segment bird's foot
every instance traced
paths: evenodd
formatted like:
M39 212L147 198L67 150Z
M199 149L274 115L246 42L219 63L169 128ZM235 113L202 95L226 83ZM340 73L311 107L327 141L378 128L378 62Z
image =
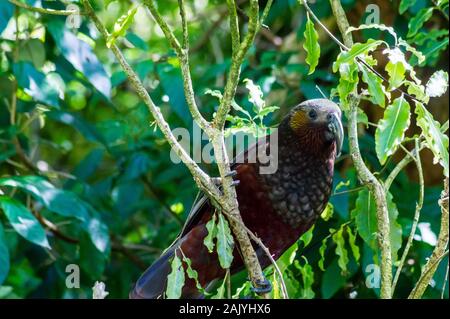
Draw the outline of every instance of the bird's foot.
M257 294L260 295L268 293L272 291L272 285L270 281L265 278L264 279L264 280L256 282L256 286L252 285L252 286L251 290Z
M215 178L212 178L213 183L218 187L222 186L222 178L218 177L213 177ZM233 177L237 175L237 171L233 170L224 176L227 177ZM240 181L241 180L233 180L232 184L230 185L235 186L239 185Z

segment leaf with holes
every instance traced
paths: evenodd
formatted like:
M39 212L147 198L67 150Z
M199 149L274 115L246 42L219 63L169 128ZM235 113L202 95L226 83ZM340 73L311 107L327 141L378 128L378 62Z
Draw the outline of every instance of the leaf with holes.
M360 258L360 251L359 247L356 243L356 236L352 231L352 229L348 226L346 227L348 236L348 242L350 246L353 256L354 257L356 262L359 262Z
M185 282L185 278L184 269L181 261L179 257L175 255L171 263L171 273L168 275L167 280L166 297L169 299L179 299L181 296L183 287Z
M332 235L332 239L336 246L335 252L338 257L338 265L341 270L341 274L345 275L349 272L347 266L349 262L348 253L347 249L345 247L345 240L343 234L344 227L340 227L339 230L335 231L334 229L330 229L330 233L335 233Z
M375 142L376 152L381 164L385 164L387 158L395 152L404 139L405 133L410 124L410 104L407 102L402 95L386 108L383 119L379 121L375 134Z
M315 70L316 66L317 67L320 55L320 46L318 40L318 34L315 29L314 24L310 19L309 15L308 13L307 18L306 26L304 34L305 40L303 46L307 54L305 61L309 66L309 70L308 74L312 74Z
M219 259L220 264L222 268L226 269L230 267L233 260L234 241L228 222L223 215L224 214L219 214L217 226L217 251Z
M206 226L208 233L206 237L204 239L204 244L207 248L210 254L211 253L212 253L214 249L215 243L214 245L214 240L217 234L216 215L217 214L213 214L212 218L210 219L206 225Z

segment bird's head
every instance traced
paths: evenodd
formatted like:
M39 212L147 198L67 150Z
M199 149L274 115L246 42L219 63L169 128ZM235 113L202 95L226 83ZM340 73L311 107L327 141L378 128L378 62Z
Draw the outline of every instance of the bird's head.
M320 151L327 149L335 142L336 156L339 156L342 146L344 134L343 127L341 121L341 112L338 105L327 99L312 99L304 102L293 108L287 118L288 124L291 129L302 143L307 143L313 149Z

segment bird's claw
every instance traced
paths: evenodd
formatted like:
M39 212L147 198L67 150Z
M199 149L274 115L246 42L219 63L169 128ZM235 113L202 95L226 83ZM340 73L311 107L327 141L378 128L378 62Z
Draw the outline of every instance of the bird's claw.
M272 291L272 285L270 281L265 278L264 279L264 280L256 282L256 287L254 286L250 289L254 292L259 295L268 293Z
M212 178L213 183L217 186L222 186L222 179L219 177L214 177L216 178ZM224 176L226 177L233 177L237 175L237 171L235 170L233 170L231 171ZM231 184L231 186L235 186L239 185L240 181L241 180L233 180Z
M225 174L225 177L233 177L237 175L237 171L235 170L231 170L229 173Z

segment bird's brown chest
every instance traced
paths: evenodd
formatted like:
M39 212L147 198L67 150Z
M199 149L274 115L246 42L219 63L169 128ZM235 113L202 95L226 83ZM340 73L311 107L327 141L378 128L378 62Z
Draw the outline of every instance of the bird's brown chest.
M260 174L257 164L245 164L237 167L238 177L242 181L237 190L238 200L241 214L246 225L258 236L277 258L283 251L289 247L306 231L310 228L327 204L331 190L332 185L333 163L329 160L323 160L295 157L294 156L280 158L276 172L272 174Z

